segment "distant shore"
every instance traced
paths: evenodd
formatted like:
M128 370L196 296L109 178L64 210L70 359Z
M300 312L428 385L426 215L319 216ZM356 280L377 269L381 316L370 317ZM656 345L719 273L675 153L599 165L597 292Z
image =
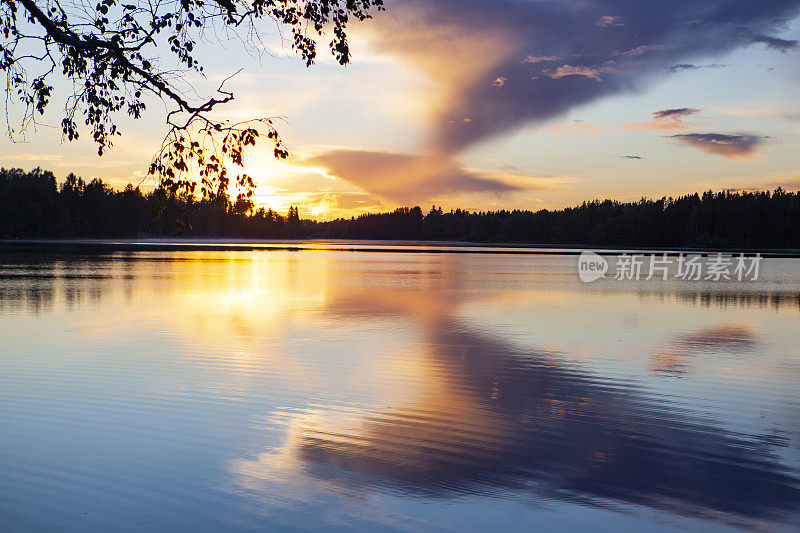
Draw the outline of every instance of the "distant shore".
M401 253L452 253L542 255L578 255L587 249L602 255L615 255L626 252L636 253L678 255L682 253L705 254L725 253L730 254L760 254L765 257L784 258L800 258L800 249L748 248L737 249L729 248L694 248L628 247L598 247L564 244L508 243L491 243L452 241L374 240L336 239L261 240L255 239L216 239L147 238L143 239L12 239L0 240L0 253L13 252L98 252L121 251L331 251Z

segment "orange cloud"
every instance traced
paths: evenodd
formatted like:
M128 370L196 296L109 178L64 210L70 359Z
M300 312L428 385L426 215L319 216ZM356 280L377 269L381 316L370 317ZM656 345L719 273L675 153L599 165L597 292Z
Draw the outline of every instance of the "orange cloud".
M604 129L600 126L580 120L575 120L571 123L565 124L554 124L538 129L541 131L553 134L564 135L590 135L603 133Z
M602 27L621 27L626 26L619 16L602 16L596 20L595 24Z
M503 86L508 79L509 78L503 77L505 76L500 76L495 79L492 84L495 87L499 88L503 87Z
M524 63L534 64L540 62L544 62L557 61L562 58L558 56L537 56L529 55L523 60L523 64Z
M615 52L610 55L614 56L633 57L642 55L650 52L657 51L668 50L675 47L670 45L664 45L656 44L654 45L641 45L631 49L621 52Z
M371 194L388 201L408 205L425 203L438 198L478 193L499 195L516 192L551 188L550 184L537 181L537 177L497 171L475 170L465 168L447 156L411 154L377 151L338 149L298 162L298 164L325 168L329 174L357 186Z
M543 75L554 79L558 79L569 76L581 76L598 81L603 81L599 76L600 72L597 68L582 66L575 66L567 64L561 66L556 69L547 69L541 72Z

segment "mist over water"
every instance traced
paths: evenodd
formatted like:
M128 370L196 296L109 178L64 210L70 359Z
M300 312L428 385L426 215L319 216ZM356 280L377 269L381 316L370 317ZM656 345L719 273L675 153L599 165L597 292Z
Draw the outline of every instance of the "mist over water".
M791 530L800 525L800 259L764 259L759 281L737 282L579 280L575 255L351 252L322 250L3 252L0 260L0 530L270 530L363 531L587 529L600 530Z

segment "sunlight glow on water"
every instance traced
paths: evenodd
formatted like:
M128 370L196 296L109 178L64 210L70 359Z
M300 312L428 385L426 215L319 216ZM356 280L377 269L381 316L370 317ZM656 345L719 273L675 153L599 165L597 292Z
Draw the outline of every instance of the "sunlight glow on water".
M790 530L797 527L800 496L800 259L765 259L761 281L748 283L578 281L575 256L321 251L168 251L85 253L2 253L0 266L0 530L238 530L272 528L284 530L510 530L591 528L595 530L747 529Z

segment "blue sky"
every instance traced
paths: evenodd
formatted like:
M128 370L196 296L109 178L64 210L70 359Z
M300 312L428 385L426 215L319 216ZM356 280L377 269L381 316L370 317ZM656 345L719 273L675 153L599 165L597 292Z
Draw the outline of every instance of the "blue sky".
M764 3L734 0L650 2L607 1L437 0L394 0L372 21L350 26L353 63L344 69L325 56L308 69L277 34L268 35L261 58L243 52L237 43L208 42L203 50L208 78L196 80L200 92L210 93L228 74L244 69L227 83L237 98L222 111L226 117L282 116L279 129L292 154L289 163L275 163L267 145L248 156L247 171L258 180L256 202L282 211L299 204L301 215L328 218L413 204L476 209L561 207L594 198L636 199L642 196L676 195L712 188L800 188L800 47L799 0L780 0ZM139 182L165 131L162 103L152 101L142 121L121 120L123 135L102 159L88 139L63 143L57 123L62 87L42 123L23 143L0 140L2 166L52 168L61 179L71 170L86 177L101 177L117 186Z

